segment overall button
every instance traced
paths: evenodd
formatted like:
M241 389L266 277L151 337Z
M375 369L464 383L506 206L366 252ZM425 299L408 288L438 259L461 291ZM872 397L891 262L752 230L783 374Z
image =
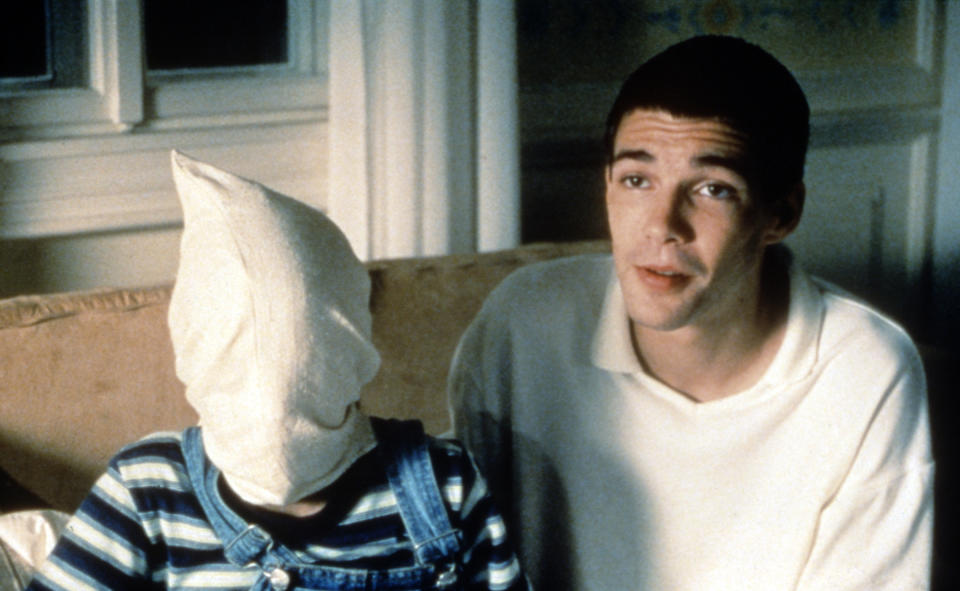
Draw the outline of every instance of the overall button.
M455 564L449 564L444 571L439 573L436 579L435 588L440 589L444 589L453 586L457 581L458 577Z
M291 580L288 573L281 569L278 568L266 573L271 589L277 591L284 591L289 587Z

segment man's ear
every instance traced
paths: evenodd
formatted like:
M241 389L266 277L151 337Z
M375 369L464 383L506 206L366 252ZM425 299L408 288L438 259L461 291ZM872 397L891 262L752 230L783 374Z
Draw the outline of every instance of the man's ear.
M797 226L801 218L805 199L805 184L800 180L778 203L772 214L768 228L764 235L764 242L769 245L780 242L789 236Z
M612 181L612 166L608 164L603 167L603 186L604 190L602 195L605 200L608 199Z

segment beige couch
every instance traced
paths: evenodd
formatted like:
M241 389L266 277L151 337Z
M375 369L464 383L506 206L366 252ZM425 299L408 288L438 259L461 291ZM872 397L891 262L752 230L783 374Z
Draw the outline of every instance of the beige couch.
M74 510L111 457L121 446L155 430L180 429L194 422L196 417L183 398L183 387L175 376L166 320L170 285L144 289L109 289L79 293L19 297L0 301L0 467L7 474L0 486L0 511L42 505L70 512ZM509 272L527 262L580 252L607 250L606 242L536 245L497 253L369 262L373 288L371 302L374 318L374 340L384 359L379 374L364 392L362 404L373 415L423 419L428 431L437 434L450 428L445 401L445 376L456 342L490 290Z

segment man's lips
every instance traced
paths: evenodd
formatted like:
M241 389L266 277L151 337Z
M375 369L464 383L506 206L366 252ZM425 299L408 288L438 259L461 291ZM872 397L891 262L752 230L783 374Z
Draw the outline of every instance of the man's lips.
M689 282L692 276L675 267L647 265L635 267L639 278L643 284L658 291L668 291L681 288Z

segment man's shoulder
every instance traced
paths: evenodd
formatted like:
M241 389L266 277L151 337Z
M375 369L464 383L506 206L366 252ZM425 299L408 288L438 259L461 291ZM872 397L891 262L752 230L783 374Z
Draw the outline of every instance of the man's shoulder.
M605 290L612 268L612 260L609 254L594 253L565 257L533 263L522 267L511 273L493 292L490 299L494 301L498 299L511 302L541 302L552 296L565 297L575 297L579 295L589 295L595 292Z
M821 332L821 344L826 355L835 355L843 351L854 351L865 357L869 357L873 363L921 363L916 346L906 330L895 320L863 299L827 281L818 278L814 280L823 300L824 309Z
M599 254L586 254L529 264L516 270L497 286L487 298L474 323L494 331L499 330L520 331L525 334L547 330L557 331L573 323L579 323L598 314L603 302L612 272L612 263L609 255Z

